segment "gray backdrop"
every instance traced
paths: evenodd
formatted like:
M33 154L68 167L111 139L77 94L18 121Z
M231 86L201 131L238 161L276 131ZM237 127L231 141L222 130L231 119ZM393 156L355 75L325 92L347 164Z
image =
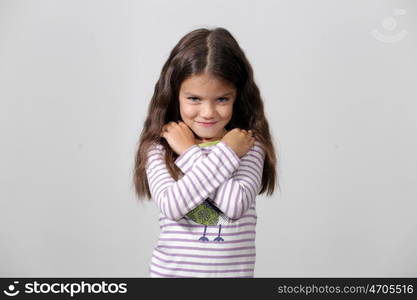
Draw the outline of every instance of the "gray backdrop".
M151 254L159 232L157 207L153 202L138 203L135 199L131 178L136 146L154 85L171 49L183 35L196 28L222 26L230 30L246 53L254 68L256 81L261 90L279 158L278 174L281 190L272 197L257 197L258 212L256 277L302 277L417 276L417 191L417 129L417 42L417 1L362 1L242 1L8 1L0 0L0 276L60 276L147 277Z

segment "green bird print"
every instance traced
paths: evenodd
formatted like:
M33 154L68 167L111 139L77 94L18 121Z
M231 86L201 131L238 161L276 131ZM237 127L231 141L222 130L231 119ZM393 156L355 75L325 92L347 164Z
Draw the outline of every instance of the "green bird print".
M221 232L221 224L218 224L220 217L225 218L220 210L209 201L211 199L207 198L204 202L188 213L186 216L195 222L204 225L204 231L203 236L199 238L199 240L205 242L209 241L206 236L207 226L210 225L219 225L219 231L218 236L213 240L216 242L222 242L225 240L220 236Z

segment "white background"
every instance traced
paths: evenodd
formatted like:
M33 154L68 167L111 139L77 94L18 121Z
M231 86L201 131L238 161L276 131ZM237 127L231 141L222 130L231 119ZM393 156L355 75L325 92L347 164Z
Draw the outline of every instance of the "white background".
M0 1L0 276L62 277L66 276L147 277L151 254L159 232L157 207L153 202L139 202L135 197L132 180L135 151L154 86L169 52L183 35L199 27L226 27L237 39L254 68L256 81L261 91L279 159L278 171L280 188L273 197L257 199L258 220L256 277L378 277L417 276L417 157L417 42L417 1L352 0L338 1L242 1ZM378 30L383 38L373 37L372 30ZM387 43L393 37L403 37L395 42Z

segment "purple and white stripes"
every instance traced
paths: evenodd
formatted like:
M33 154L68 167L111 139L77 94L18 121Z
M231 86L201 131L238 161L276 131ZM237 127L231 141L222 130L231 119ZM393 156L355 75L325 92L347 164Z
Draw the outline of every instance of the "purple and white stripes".
M190 211L198 206L211 194L217 190L216 197L213 202L225 215L232 219L239 219L251 206L260 190L264 157L264 152L257 141L247 154L240 159L233 150L221 141L211 148L210 153L205 155L201 148L195 145L186 150L175 162L185 175L177 181L172 178L165 166L163 150L161 145L155 146L149 151L148 162L146 170L152 197L163 214L172 220L180 220Z
M162 145L155 145L149 150L146 170L151 194L161 212L159 221L161 230L158 242L154 250L150 267L150 273L152 277L253 277L256 252L255 250L256 220L255 199L260 190L265 153L257 141L247 154L239 158L233 150L220 140L217 144L203 147L199 145L192 146L176 159L175 164L183 171L184 176L177 181L171 177L165 165L164 158L164 151ZM230 219L230 223L221 226L213 225L206 226L194 222L186 217L187 213L203 203L208 197ZM214 238L221 235L225 239L220 242ZM198 240L204 230L205 241Z

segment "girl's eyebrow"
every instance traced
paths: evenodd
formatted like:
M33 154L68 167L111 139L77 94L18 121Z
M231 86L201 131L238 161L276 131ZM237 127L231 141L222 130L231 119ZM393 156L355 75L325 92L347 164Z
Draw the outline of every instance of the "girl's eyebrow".
M194 96L199 98L203 98L201 97L196 94L194 94L189 92L185 92L183 93L187 96ZM234 94L233 93L233 91L230 91L218 97L222 97L226 96Z

